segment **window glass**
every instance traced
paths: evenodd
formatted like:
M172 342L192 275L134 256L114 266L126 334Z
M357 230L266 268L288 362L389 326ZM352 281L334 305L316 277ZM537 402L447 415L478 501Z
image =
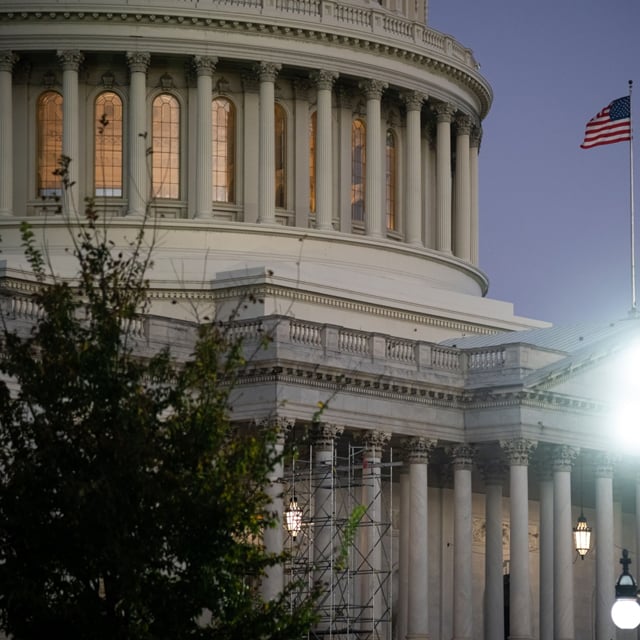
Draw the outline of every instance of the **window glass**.
M62 95L54 91L46 91L38 98L37 110L37 195L41 197L61 195L62 190L60 177L53 174L59 167L59 161L62 155L63 115L63 100Z
M312 113L309 124L309 166L310 188L310 199L309 206L310 212L315 213L316 209L316 150L317 128L317 111Z
M286 114L283 107L276 103L274 116L275 118L275 208L286 208Z
M231 101L223 97L217 97L212 102L212 169L213 201L230 203L235 202L235 134L236 120L235 107Z
M179 181L180 175L180 106L178 100L170 94L160 94L153 100L152 111L152 184L154 197L165 199L178 199L180 195Z
M366 131L364 122L359 119L355 119L352 125L352 169L351 192L351 209L352 221L364 222L365 208L366 166Z
M95 129L94 133L95 139L94 179L96 196L122 197L123 126L122 99L113 91L105 91L97 96L95 103Z
M395 136L392 130L387 130L386 139L386 146L385 157L386 161L385 174L385 202L387 225L388 230L397 230L396 203L396 190L397 172L396 149L396 143Z

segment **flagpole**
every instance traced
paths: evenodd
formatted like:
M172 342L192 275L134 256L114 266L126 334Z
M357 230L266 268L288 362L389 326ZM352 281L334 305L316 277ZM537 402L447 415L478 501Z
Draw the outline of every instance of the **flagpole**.
M629 110L631 134L629 138L630 162L630 226L631 248L631 290L632 299L631 316L637 316L636 296L635 241L634 182L634 169L633 146L633 126L631 114L631 98L633 81L629 79Z

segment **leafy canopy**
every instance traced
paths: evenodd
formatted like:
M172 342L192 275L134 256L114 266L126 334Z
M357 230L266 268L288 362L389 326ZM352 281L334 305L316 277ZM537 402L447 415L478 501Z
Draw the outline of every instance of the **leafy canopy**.
M7 316L3 318L3 347L0 357L0 523L0 625L17 640L47 637L101 640L296 638L306 633L314 619L314 596L302 601L293 599L295 584L268 603L260 597L259 583L268 567L283 561L283 557L266 553L260 541L265 527L280 526L268 509L268 475L278 460L273 429L237 433L229 419L229 394L235 373L242 364L242 344L232 341L220 323L200 324L192 357L177 365L168 349L145 358L140 356L132 328L148 307L149 287L145 279L151 252L144 246L144 226L126 251L118 252L108 239L91 202L85 219L72 234L78 272L73 284L54 277L29 225L22 228L24 249L39 288L32 298L40 310L36 324L28 332L9 327Z

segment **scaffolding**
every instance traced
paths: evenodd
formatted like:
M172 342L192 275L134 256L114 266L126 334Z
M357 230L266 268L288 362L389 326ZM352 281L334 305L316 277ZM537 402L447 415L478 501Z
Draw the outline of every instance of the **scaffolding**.
M386 451L384 460L369 460L366 447L350 444L340 455L335 447L323 456L315 455L311 445L288 466L286 474L285 505L289 498L295 496L302 511L302 529L294 539L290 534L287 543L291 554L287 574L290 580L298 580L302 586L299 595L310 592L314 584L322 586L318 609L319 621L308 637L315 639L335 639L392 640L392 578L393 556L392 531L392 486L393 458L391 449Z

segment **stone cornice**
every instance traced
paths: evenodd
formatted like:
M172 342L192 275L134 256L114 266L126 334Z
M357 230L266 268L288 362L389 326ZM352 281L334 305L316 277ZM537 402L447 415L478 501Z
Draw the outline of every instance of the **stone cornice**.
M343 23L335 16L283 13L273 9L263 11L261 2L247 6L239 5L231 8L221 4L219 11L204 13L193 10L187 15L172 13L170 8L159 13L149 12L149 8L139 7L134 10L125 5L112 12L105 11L103 5L93 4L90 11L74 10L38 11L16 5L12 11L6 8L0 12L0 26L3 22L72 23L100 22L136 25L175 26L183 25L192 29L231 31L243 31L290 39L315 40L336 46L369 51L377 55L388 56L446 77L474 93L480 105L481 119L487 114L493 98L490 87L478 72L478 66L470 50L463 47L449 36L396 16L387 15L383 9L366 10L371 13L371 23ZM48 47L42 38L35 48ZM12 49L25 49L11 44ZM150 38L146 44L151 49Z

